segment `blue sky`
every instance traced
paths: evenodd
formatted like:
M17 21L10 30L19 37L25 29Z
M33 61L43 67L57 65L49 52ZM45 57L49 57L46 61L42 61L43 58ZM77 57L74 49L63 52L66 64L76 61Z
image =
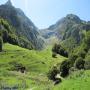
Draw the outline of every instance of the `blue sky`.
M60 19L68 14L72 14L70 13L78 15L81 19L88 21L90 21L90 0L11 0L14 6L18 8L21 8L24 12L33 22L38 28L46 28L51 25L53 24ZM8 0L0 0L0 4L2 4L6 2Z

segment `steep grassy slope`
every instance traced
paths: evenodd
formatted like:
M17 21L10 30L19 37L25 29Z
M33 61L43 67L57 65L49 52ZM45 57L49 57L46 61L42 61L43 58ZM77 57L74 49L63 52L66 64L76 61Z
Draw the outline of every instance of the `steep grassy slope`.
M3 49L4 51L0 53L0 88L1 86L6 87L19 88L21 90L25 90L27 88L35 88L37 90L41 90L39 89L44 90L44 89L46 90L47 88L51 88L52 84L53 85L51 81L48 80L47 75L46 75L49 70L50 70L52 66L63 61L65 58L61 56L57 56L57 58L52 58L52 55L51 48L50 46L48 50L48 48L44 50L40 51L36 51L32 50L31 51L23 48L21 48L17 46L12 45L7 43L3 45ZM15 69L12 69L16 67L14 66L20 64L21 64L26 67L26 73L24 74L21 73L14 70Z
M59 85L55 86L53 90L89 90L90 88L90 70L86 70L88 71L79 71L75 72L72 74L65 80Z

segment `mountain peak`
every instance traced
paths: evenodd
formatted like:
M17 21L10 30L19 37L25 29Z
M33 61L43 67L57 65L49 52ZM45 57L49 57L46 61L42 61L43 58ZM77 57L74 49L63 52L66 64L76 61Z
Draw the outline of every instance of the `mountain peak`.
M72 14L68 14L66 17L66 18L73 19L81 19L76 15Z
M81 21L81 19L76 15L72 14L68 14L66 17L66 19L75 21L76 23L80 23Z
M12 4L11 0L8 0L6 3L6 5L12 6Z

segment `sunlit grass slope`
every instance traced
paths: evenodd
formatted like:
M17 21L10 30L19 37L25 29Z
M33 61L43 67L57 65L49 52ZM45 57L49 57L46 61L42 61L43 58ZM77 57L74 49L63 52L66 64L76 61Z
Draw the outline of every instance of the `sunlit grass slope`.
M33 88L37 90L44 90L44 89L46 90L47 88L51 88L52 84L51 80L50 82L49 80L48 82L47 73L51 68L53 66L57 64L58 63L59 63L66 59L65 58L61 56L57 55L57 58L52 58L52 56L51 47L49 47L41 51L29 50L13 45L7 43L3 45L3 52L0 53L0 86L9 87L19 87L20 90L25 90L27 88ZM26 67L26 74L22 74L22 73L16 71L12 71L12 69L14 66L14 64L21 64Z
M77 71L72 74L60 84L54 87L55 88L51 90L90 90L90 70L85 71L81 70L82 71Z

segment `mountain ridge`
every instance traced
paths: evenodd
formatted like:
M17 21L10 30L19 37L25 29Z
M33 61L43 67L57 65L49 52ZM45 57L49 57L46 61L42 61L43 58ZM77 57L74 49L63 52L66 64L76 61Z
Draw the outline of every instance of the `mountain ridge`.
M67 17L64 17L59 20L54 24L43 30L41 30L41 34L46 40L52 37L53 36L57 38L61 41L62 39L64 41L71 38L75 38L73 39L75 40L77 44L81 42L80 41L84 38L82 38L83 36L79 34L81 33L82 35L84 30L85 31L90 30L90 25L89 21L87 22L83 20L82 20L76 15L72 14L68 14L68 15L65 16Z
M8 21L10 25L11 24L15 29L15 32L17 36L22 37L26 39L31 43L32 43L33 46L37 49L41 49L43 46L44 41L43 40L40 36L39 32L38 34L38 29L33 23L24 13L21 9L16 8L13 6L12 5L10 0L5 4L1 5L0 6L0 17Z
M9 0L4 4L11 6L12 6L12 4L11 0Z

